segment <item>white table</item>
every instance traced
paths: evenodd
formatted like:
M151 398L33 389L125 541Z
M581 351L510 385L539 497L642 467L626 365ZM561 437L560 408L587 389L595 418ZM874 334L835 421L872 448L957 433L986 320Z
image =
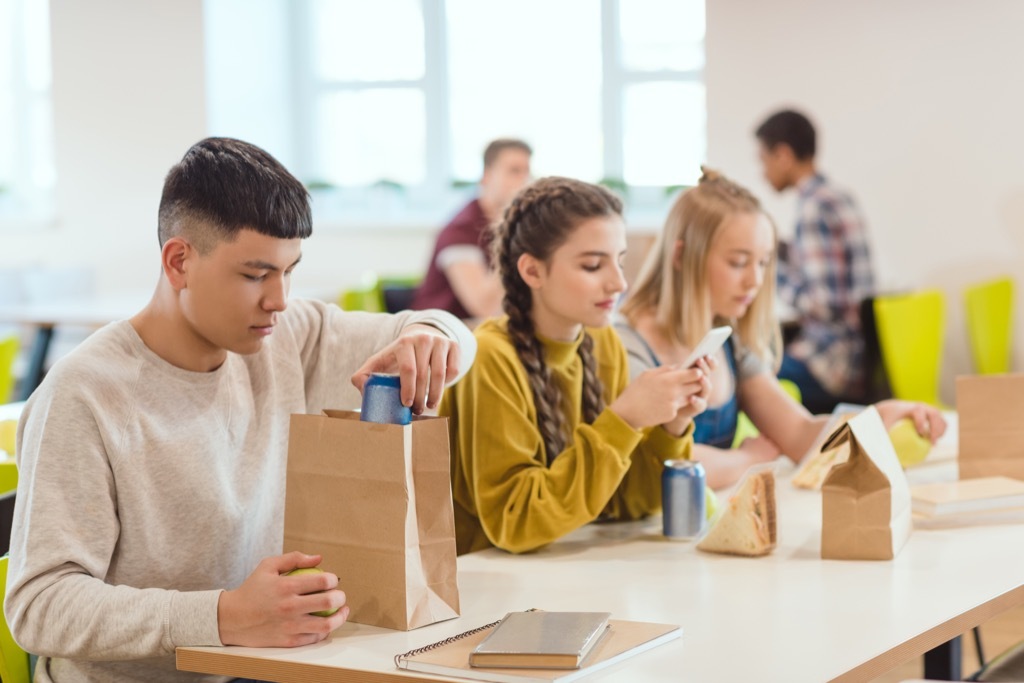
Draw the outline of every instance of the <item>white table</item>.
M915 531L898 557L892 562L821 561L820 556L820 493L794 489L788 481L789 471L778 480L779 544L773 555L762 558L740 558L699 553L689 544L663 540L659 520L615 525L591 525L534 554L515 556L494 549L458 558L462 618L405 633L348 623L322 644L297 649L213 648L179 648L178 668L238 676L262 677L274 681L398 681L406 678L393 667L392 656L497 619L507 611L527 609L611 611L616 618L681 624L684 637L586 677L586 681L866 681L942 644L999 613L1024 602L1024 565L1020 560L1020 543L1024 536L1024 519L1003 524ZM955 478L955 427L933 457L908 473L912 483Z
M42 380L46 361L55 328L61 326L99 327L113 321L129 318L140 310L146 303L151 293L138 292L106 297L87 297L52 300L44 302L0 305L0 322L34 327L36 331L27 369L21 385L20 399L25 401Z

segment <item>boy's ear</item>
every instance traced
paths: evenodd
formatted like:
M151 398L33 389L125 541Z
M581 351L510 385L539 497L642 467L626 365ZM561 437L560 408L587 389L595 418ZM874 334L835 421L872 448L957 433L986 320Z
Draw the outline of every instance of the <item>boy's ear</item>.
M188 271L191 259L195 257L196 253L192 245L180 237L172 237L166 241L161 251L161 259L162 269L173 289L179 291L187 287Z
M542 283L543 267L543 263L535 257L529 254L524 253L519 258L517 262L517 268L520 275L526 284L532 289L539 289Z

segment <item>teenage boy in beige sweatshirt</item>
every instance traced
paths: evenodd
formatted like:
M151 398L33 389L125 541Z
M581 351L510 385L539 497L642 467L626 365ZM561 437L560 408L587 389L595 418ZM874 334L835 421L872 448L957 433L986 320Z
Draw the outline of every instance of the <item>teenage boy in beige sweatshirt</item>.
M133 318L107 325L56 365L28 402L18 430L19 485L13 531L5 613L17 642L39 656L36 681L136 681L225 680L176 672L173 653L177 646L293 646L320 641L346 620L345 596L334 574L281 576L294 568L316 566L322 558L297 552L282 555L284 491L289 415L336 407L357 407L362 384L371 372L401 372L403 400L417 412L437 406L444 384L452 382L472 364L476 344L466 328L450 314L434 311L389 315L346 312L318 301L288 300L290 276L300 259L302 240L311 234L310 208L305 187L268 153L242 141L212 138L196 143L166 177L158 217L162 275L150 303ZM331 617L311 616L312 611L341 608Z

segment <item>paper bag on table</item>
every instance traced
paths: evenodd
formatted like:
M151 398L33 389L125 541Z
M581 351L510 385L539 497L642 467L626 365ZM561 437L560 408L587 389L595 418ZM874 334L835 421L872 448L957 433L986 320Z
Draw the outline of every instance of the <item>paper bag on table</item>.
M845 443L851 451L846 462L833 466L822 487L822 559L892 560L905 543L911 532L912 524L909 487L882 420L874 407L869 407L840 427L822 446L823 451Z
M1003 476L1024 480L1024 404L1024 373L982 376L961 376L956 379L956 399L959 424L959 478L964 479L994 476Z
M283 549L323 555L322 568L337 574L350 606L350 621L395 629L407 630L459 616L454 520L449 471L450 457L446 418L416 417L410 425L380 424L360 421L358 412L328 410L322 415L292 415L289 439Z

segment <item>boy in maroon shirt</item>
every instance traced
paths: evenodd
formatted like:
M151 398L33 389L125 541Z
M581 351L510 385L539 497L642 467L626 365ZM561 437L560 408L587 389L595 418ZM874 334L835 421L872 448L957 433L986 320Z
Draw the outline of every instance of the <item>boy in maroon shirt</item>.
M490 143L484 152L484 170L479 186L479 196L467 204L439 234L424 281L418 289L412 307L416 311L430 308L446 310L460 318L481 318L499 314L503 292L499 279L490 266L488 226L499 218L512 199L529 181L532 150L524 141L513 139L499 139Z

